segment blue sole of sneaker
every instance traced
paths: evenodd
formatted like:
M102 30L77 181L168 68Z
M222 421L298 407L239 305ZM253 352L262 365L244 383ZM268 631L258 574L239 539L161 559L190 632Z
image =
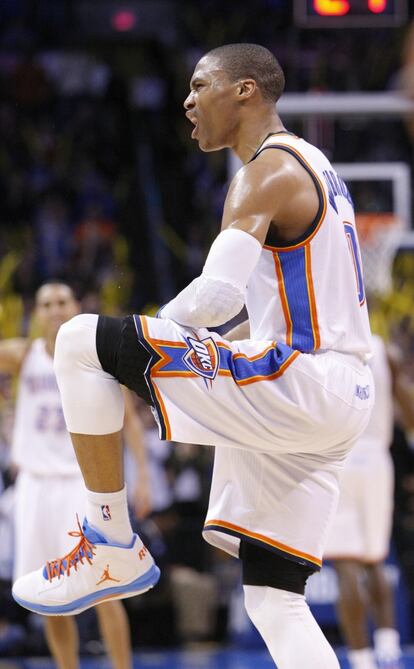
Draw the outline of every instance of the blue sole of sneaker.
M23 607L33 612L45 615L71 615L76 614L107 600L127 598L142 594L155 586L160 577L160 570L155 564L145 574L136 580L126 585L108 588L95 592L64 605L56 606L46 606L23 600L17 597L12 592L14 600Z

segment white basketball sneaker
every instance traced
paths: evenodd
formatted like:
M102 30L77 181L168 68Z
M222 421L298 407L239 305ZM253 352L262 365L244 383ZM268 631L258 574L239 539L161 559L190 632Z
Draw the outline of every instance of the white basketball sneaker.
M120 599L142 594L154 586L159 581L160 571L148 550L144 545L138 535L134 534L131 545L127 547L110 542L96 530L89 526L85 518L82 528L78 522L79 531L69 532L71 536L80 537L76 547L64 557L46 563L45 567L17 579L13 586L12 593L14 600L25 608L37 613L47 615L73 615L110 599Z

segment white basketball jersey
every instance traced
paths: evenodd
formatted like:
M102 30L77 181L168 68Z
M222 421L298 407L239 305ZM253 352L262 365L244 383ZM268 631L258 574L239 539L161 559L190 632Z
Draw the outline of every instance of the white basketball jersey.
M352 199L346 186L322 152L304 140L289 133L277 133L269 136L261 146L253 159L265 150L283 150L295 157L313 179L319 198L319 212L306 234L295 242L280 245L273 239L270 230L257 266L248 283L246 304L253 339L281 341L302 352L308 353L320 350L332 350L370 357L370 331L364 291L361 263Z
M375 384L375 400L368 424L365 430L350 453L347 459L348 463L367 461L384 453L388 456L389 449L392 441L393 431L394 415L391 374L384 342L378 335L372 335L372 348L373 356L369 363L372 370Z
M63 414L60 395L54 373L53 360L47 352L44 339L37 339L32 344L26 356L21 369L16 408L12 445L12 459L20 469L41 475L71 475L79 473L79 467L74 452L70 437L67 431Z

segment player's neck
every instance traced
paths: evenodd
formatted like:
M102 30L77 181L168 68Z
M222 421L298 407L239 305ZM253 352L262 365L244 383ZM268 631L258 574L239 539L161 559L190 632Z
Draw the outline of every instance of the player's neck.
M276 110L272 110L271 114L267 111L255 114L241 121L238 137L233 150L242 161L245 164L250 161L260 146L269 134L279 132L284 130L283 124L280 118L276 112Z

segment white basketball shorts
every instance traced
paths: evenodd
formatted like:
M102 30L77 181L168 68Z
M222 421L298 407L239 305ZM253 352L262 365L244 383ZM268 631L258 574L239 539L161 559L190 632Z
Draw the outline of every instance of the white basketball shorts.
M337 513L334 518L325 549L325 557L331 559L351 559L369 563L373 563L384 560L388 554L392 525L394 476L391 455L386 451L381 451L363 462L350 461L346 463L340 477L340 493Z
M207 540L237 557L240 539L255 543L300 563L320 568L327 532L336 507L338 495L338 475L346 454L367 424L374 397L373 379L369 367L355 356L333 352L302 354L282 343L250 340L231 342L207 330L187 330L168 320L134 316L138 337L150 354L145 376L162 439L216 446L214 474L204 535Z
M68 535L68 531L78 531L76 517L77 513L81 524L83 520L86 506L86 495L85 488L81 474L66 476L40 476L21 470L16 481L15 508L15 551L14 580L30 571L38 569L48 561L65 556L76 544L76 539Z
M354 356L333 352L302 354L282 343L249 340L230 342L207 330L187 330L168 320L134 316L138 337L152 355L145 377L151 394L162 439L210 445L235 447L262 452L322 452L356 438L364 427L369 416L374 394L372 377L369 367Z

